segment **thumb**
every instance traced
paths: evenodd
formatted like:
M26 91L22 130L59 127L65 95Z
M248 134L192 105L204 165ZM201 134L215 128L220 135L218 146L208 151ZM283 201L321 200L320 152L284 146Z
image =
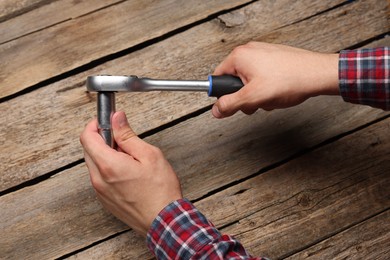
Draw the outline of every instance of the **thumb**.
M212 110L212 114L217 118L222 118L230 116L236 113L240 108L242 102L241 95L241 88L238 92L220 97L217 101L213 106Z
M126 116L124 112L120 111L114 114L112 118L112 125L114 138L116 143L121 150L126 153L132 156L136 159L140 159L142 156L142 152L145 147L148 144L141 139L140 139L132 129L129 124Z

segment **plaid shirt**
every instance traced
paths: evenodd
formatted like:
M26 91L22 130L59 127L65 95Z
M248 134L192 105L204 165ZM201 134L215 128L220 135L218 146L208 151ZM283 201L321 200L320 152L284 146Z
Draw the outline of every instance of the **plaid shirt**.
M254 258L250 256L239 242L229 235L222 235L204 215L196 209L192 203L185 199L181 199L173 202L163 209L153 223L148 233L147 238L148 247L155 255L159 259L252 259L263 259L261 258Z
M390 47L379 47L381 48L353 50L345 50L340 52L339 61L339 81L340 93L344 100L348 102L367 105L385 110L390 110Z
M200 212L187 199L184 199L173 202L163 209L154 221L147 235L147 241L149 249L153 252L158 259L263 259L261 258L254 258L249 255L240 242L228 235L222 235L204 215ZM351 51L341 51L339 61L339 74L340 92L344 100L348 102L370 105L371 106L389 110L390 106L389 61L389 48L384 47L382 48L357 50Z

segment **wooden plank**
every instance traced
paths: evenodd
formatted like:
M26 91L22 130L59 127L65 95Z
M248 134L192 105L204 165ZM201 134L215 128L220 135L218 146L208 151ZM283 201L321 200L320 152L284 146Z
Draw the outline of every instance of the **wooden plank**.
M363 121L362 117L369 119L378 116L373 109L363 108L343 103L340 99L322 98L309 101L298 107L292 109L275 111L270 113L261 112L251 117L239 115L223 121L212 119L209 112L145 139L161 147L179 175L185 196L192 199L198 198L217 188L255 173L260 169L331 137L359 126ZM36 185L0 197L0 211L2 215L0 226L5 241L3 246L6 255L21 256L28 254L37 258L45 256L55 257L78 249L116 233L126 228L103 211L93 195L85 168L79 165ZM189 134L190 129L197 129L197 134L193 133ZM42 249L31 252L33 247ZM334 108L330 113L328 107ZM335 118L339 121L336 125ZM16 250L15 246L21 249Z
M261 208L265 208L275 206L274 200L276 196L268 194L264 195L263 189L257 186L262 185L267 189L267 187L273 187L270 182L274 180L267 181L262 177L258 181L248 182L252 185L239 184L225 191L212 196L213 197L201 201L195 204L209 217L210 217L217 226L222 226L235 221L245 216L252 214ZM145 259L148 252L146 247L140 248L136 247L129 250L128 245L133 244L133 235L131 231L104 242L92 248L86 250L71 257L71 259L122 259L126 258L130 259L137 258L137 254L142 255L140 258ZM365 46L366 47L390 46L389 37L376 41ZM307 203L307 193L302 192L296 198L299 203L297 207L305 207L305 199ZM190 196L192 188L197 185L188 186L189 193L185 195ZM266 205L260 205L257 203L253 203L253 201L258 201L266 203ZM377 250L385 249L386 246L374 249ZM223 212L217 211L213 209L223 209ZM291 177L291 172L288 172L288 177ZM238 208L246 209L240 212ZM348 138L360 139L353 136ZM277 181L284 178L276 178ZM313 241L307 240L307 244ZM226 165L229 170L230 165ZM200 185L205 185L206 181ZM333 116L336 120L337 115ZM246 147L244 144L240 147ZM198 152L203 154L203 151ZM286 187L290 186L287 183ZM328 174L323 176L330 176ZM329 107L333 107L331 104ZM199 173L193 173L194 175ZM295 181L295 175L293 175ZM288 236L286 238L291 239Z
M286 259L356 259L364 257L366 259L388 259L390 256L390 210L388 210L383 213L359 224L326 240L292 256Z
M0 55L2 59L2 70L0 76L1 93L0 98L13 94L35 84L83 65L100 58L126 49L146 41L163 35L171 31L205 18L214 13L226 9L233 8L250 0L236 0L232 1L220 0L201 2L195 0L181 1L179 6L176 1L172 0L155 1L151 0L131 0L101 10L60 24L4 44L0 45Z
M245 23L240 26L227 28L217 20L206 23L159 43L88 71L9 101L0 104L0 111L4 111L0 120L0 159L2 163L0 169L4 174L0 176L0 189L4 190L18 184L62 167L82 158L82 152L78 140L78 136L86 121L94 115L96 103L95 96L85 93L84 82L88 74L117 74L121 75L130 70L132 74L161 78L201 78L211 72L213 67L236 45L246 43L252 37L269 34L274 29L314 14L319 10L319 6L326 9L329 5L324 1L317 0L315 7L313 0L311 5L293 5L291 9L285 9L285 0L274 2L260 1L234 13L240 16L245 13ZM301 33L289 36L299 41L300 34L309 34L313 36L305 43L314 50L335 51L344 47L336 40L341 33L352 40L346 46L354 44L355 35L370 38L383 31L388 19L382 14L383 6L371 7L372 2L360 1L330 13L322 14L321 18L311 19L303 24L323 24L323 18L333 22L326 26L318 26L316 31L306 31L304 26L293 24L302 28ZM149 130L210 104L213 100L207 98L205 94L162 93L120 94L117 99L118 108L127 111L135 131L139 133ZM330 31L334 34L322 42L315 41L317 36ZM377 110L373 110L371 119L381 115ZM344 27L349 25L353 26L351 30L345 31ZM340 16L339 12L348 12L348 16ZM281 36L284 29L288 33L289 27L279 30ZM56 115L48 121L48 114ZM207 39L198 36L208 34ZM53 125L60 126L53 129ZM12 149L12 154L8 153Z
M390 46L390 34L388 35L383 38L379 40L377 40L373 42L366 45L365 47L370 48L374 48L380 46Z
M218 227L239 220L238 224L223 230L228 233L237 235L255 255L265 255L277 258L289 252L292 247L299 248L324 235L319 232L321 228L333 232L341 222L345 225L361 220L368 216L389 206L388 195L389 176L385 173L390 169L388 157L389 139L387 133L389 129L389 120L369 129L357 133L320 150L293 161L283 166L221 192L196 204ZM110 251L109 248L122 247L129 243L122 236L115 241L108 241L79 254L79 258L106 259L113 257L126 256L126 251ZM357 166L372 161L376 157L376 162L368 163L367 172ZM316 162L311 168L306 161ZM240 219L247 214L250 216L240 221ZM356 140L366 141L358 144ZM327 165L332 165L331 170ZM347 165L339 162L347 162Z
M25 243L26 252L32 248L31 244L35 243L35 248L39 248L41 243L44 247L49 240L53 248L41 253L33 250L32 254L37 255L41 254L54 255L59 254L54 252L57 248L59 252L69 252L90 244L95 241L106 237L124 229L124 226L114 220L108 215L100 211L88 185L88 180L83 169L78 166L35 186L12 193L1 198L1 205L7 205L2 213L4 224L0 227L7 227L6 235L8 244L19 245L18 249L14 248L12 251L23 255L23 251L19 252L21 248L25 248L21 244ZM241 123L240 118L253 119L258 117L258 122L252 126L254 130L259 129L274 129L276 124L280 130L273 138L275 140L274 149L275 160L282 159L283 155L278 152L281 146L287 145L281 140L276 142L280 136L295 136L297 129L314 130L311 134L320 138L313 137L314 143L310 143L310 137L300 137L300 145L294 146L295 151L291 150L292 153L321 141L329 136L319 134L326 126L338 124L334 121L342 112L321 114L332 106L337 111L346 111L346 116L340 115L340 121L346 120L347 127L341 130L343 132L355 127L356 121L360 125L363 121L352 116L364 117L376 110L360 108L342 103L338 100L323 98L322 104L316 104L317 100L306 102L303 106L298 107L299 111L293 110L277 111L270 113L259 113L253 117L237 116L232 119L238 121L214 121L222 124L214 124L214 128L221 129L234 122ZM207 177L206 171L210 164L196 163L196 160L203 162L205 158L186 156L193 159L192 164L196 167L200 166L205 167L191 177L202 178ZM284 119L296 115L303 115L303 111L312 111L313 114L306 116L314 118L314 123L306 123L311 120L304 117L299 124ZM251 174L272 161L267 162L264 158L264 162L241 169L245 172L237 178ZM256 160L256 156L266 155L269 151L265 151L260 142L259 148L253 143L248 148L256 148L248 158ZM188 140L188 135L176 140L176 145L188 142L197 143L202 140L207 144L209 140L198 139ZM154 143L165 142L163 135L156 135L147 140ZM220 137L219 141L221 146L224 137L228 144L233 137L227 131L225 135ZM256 131L246 133L242 132L248 139L254 139L252 135L258 135ZM212 121L209 115L198 118L205 123ZM223 170L225 171L224 180L231 172L228 165ZM176 153L166 151L170 158L174 159ZM236 147L230 146L233 152L241 149L240 144ZM19 207L26 210L15 214L14 210ZM164 148L173 151L174 143ZM79 214L86 214L88 219L80 218ZM330 137L340 132L340 130L330 133ZM192 192L198 192L196 186L192 186ZM377 118L380 114L375 112L372 118ZM72 180L70 176L73 172L77 176ZM31 239L29 241L23 240L22 235ZM264 124L268 117L274 118ZM263 137L273 140L268 134ZM189 128L194 129L194 125L188 124ZM190 190L186 189L187 195L191 195ZM163 132L168 136L167 132L171 130L171 128ZM47 218L53 222L43 222ZM43 204L35 204L30 201L38 202ZM357 108L351 112L350 107ZM40 202L42 196L47 197ZM182 157L177 157L177 160L182 160ZM247 164L248 160L240 163ZM213 132L219 136L220 132ZM96 226L89 226L89 224L96 224ZM200 176L199 172L206 173ZM316 106L318 110L311 109ZM285 149L290 149L288 144ZM15 229L8 228L12 225ZM210 147L204 147L205 151ZM175 166L181 166L174 162ZM57 188L62 184L63 188ZM71 191L71 195L65 193ZM47 195L53 193L53 197ZM284 126L285 132L281 131ZM222 165L221 161L216 163ZM262 143L268 146L269 143ZM320 120L322 116L325 120ZM220 160L225 160L221 156ZM12 224L10 220L15 220ZM360 110L362 114L357 113ZM314 128L313 124L318 126ZM30 198L28 200L21 198Z
M33 8L28 12L4 21L0 23L0 44L46 28L63 22L68 20L77 18L78 17L117 3L122 2L122 0L93 0L85 1L64 0L60 1L56 1L45 4L41 6L29 6L29 8ZM13 6L21 1L12 1ZM5 3L0 2L0 10ZM2 19L0 15L0 21Z
M204 151L208 147L209 139L196 136L176 136L184 128L167 129L164 133L148 138L149 142L156 143L166 140L177 140L169 146L163 145L164 151L177 170L182 181L185 195L191 198L202 196L221 185L231 182L249 175L279 159L284 155L288 156L284 150L293 147L298 150L311 145L310 139L314 138L316 143L322 141L317 139L322 128L328 130L334 121L334 117L339 116L340 120L346 119L357 113L358 109L344 116L340 115L346 108L342 102L324 102L322 106L318 100L313 100L311 107L308 103L296 112L286 113L277 110L268 115L264 114L255 117L237 116L242 120L230 121L224 126L214 124L210 125L211 131L216 135L224 135L216 142L214 147L220 147L223 142L223 152L227 154L236 152L232 160L225 161L232 156L220 156L221 150L209 161L209 153ZM1 197L0 201L2 216L0 227L3 233L2 243L1 247L7 255L22 256L27 254L38 257L56 257L88 245L94 241L102 239L116 232L123 231L126 227L102 210L91 190L86 170L80 165L39 184ZM221 214L215 214L219 216L224 216L224 220L219 222L207 207L204 211L219 225L228 224L236 218L243 217L225 207L226 212L232 212L232 220ZM246 122L252 121L257 118L257 124L251 125L252 130L244 134L241 129L234 127L227 129L227 125L241 125L245 127ZM334 116L327 114L321 115L321 111L325 111L327 107L332 107L336 110ZM283 122L284 118L296 118L301 122L296 125L291 122ZM314 112L306 118L299 119L299 115L309 110ZM197 121L184 125L188 128L198 127ZM197 146L192 150L188 150L188 146L192 146L200 140L202 145ZM275 129L277 125L280 132L270 135L269 129ZM294 137L300 140L288 143L289 137ZM238 202L230 204L236 208L241 200L237 197ZM255 207L251 206L245 213L248 214ZM201 116L198 121L208 124ZM215 203L226 204L218 198ZM328 123L320 118L329 117ZM166 136L170 132L176 139ZM43 249L31 252L34 247ZM214 187L210 187L209 182L215 183ZM218 149L211 148L209 152L213 152ZM133 250L143 252L143 248ZM226 131L221 131L221 127L225 127ZM199 131L207 136L203 129ZM207 189L200 188L207 184ZM362 111L368 115L370 111ZM200 209L204 210L204 206L200 205ZM242 156L236 151L242 151ZM298 129L303 133L297 134ZM263 129L267 130L264 136ZM287 183L282 182L281 187ZM337 134L331 131L331 135ZM310 118L314 119L311 123Z
M72 255L65 259L78 259L82 260L86 259L90 260L115 259L140 259L145 260L149 259L152 260L156 259L151 252L147 249L145 240L136 235L133 231L129 231L122 235L113 238L103 243L103 246L97 245L98 249L95 251L96 247L89 248L87 254L84 253Z
M390 190L386 188L390 186L390 159L389 155L390 139L387 134L390 129L390 118L380 123L356 134L300 158L282 166L269 173L273 175L268 181L261 176L248 187L240 187L239 199L234 203L236 212L245 211L249 213L252 209L247 210L248 204L256 202L260 203L256 212L247 217L240 219L238 223L225 229L224 232L234 235L246 245L248 250L257 255L264 255L274 258L279 258L306 247L315 241L319 241L350 226L389 208L390 204L389 198ZM228 207L221 207L221 211L230 212ZM212 215L218 215L214 206ZM233 199L226 196L226 203ZM265 184L271 188L266 189ZM247 203L237 204L242 201Z
M19 192L13 193L0 197L1 213L0 226L3 234L15 234L11 236L2 236L0 240L0 248L3 256L12 259L22 259L28 256L32 259L42 259L55 258L74 250L79 246L83 247L89 245L93 238L103 239L105 234L110 233L110 229L121 230L126 228L101 208L89 183L89 178L85 168L81 165L66 171L58 176L34 186L26 188ZM24 230L28 233L17 235L16 230ZM86 228L91 222L95 223L93 229ZM45 209L39 208L45 204Z
M33 10L33 9L47 4L53 1L54 0L21 0L17 1L11 0L4 0L0 2L0 22L11 18L16 16L27 12Z
M390 129L390 118L383 121L287 163L280 167L274 169L231 187L200 201L194 204L218 227L232 223L238 222L222 230L222 232L235 235L253 255L260 255L275 258L279 258L301 248L327 237L382 211L390 206L389 195L390 176L386 173L390 170L389 152L390 140L388 133ZM125 233L112 240L107 241L77 254L74 258L87 259L117 259L126 258L131 252L129 240L133 237L131 233ZM376 247L378 251L386 250L386 246L377 243ZM249 155L255 152L243 145ZM200 187L195 185L186 190L192 190ZM364 258L366 252L362 251L358 254ZM226 176L232 172L226 172ZM229 168L230 163L226 162Z
M192 199L200 198L213 190L251 175L261 169L286 158L308 147L318 144L331 137L355 128L364 122L364 118L370 118L374 110L347 104L336 98L316 98L292 109L275 111L270 113L262 112L250 117L240 114L226 120L215 120L207 113L146 138L147 141L161 147L179 175L185 196ZM0 197L3 221L0 225L5 240L4 251L11 255L18 254L33 254L37 256L59 256L57 254L73 251L116 233L125 230L124 226L102 211L91 191L85 167L79 165L36 185ZM35 252L31 249L45 247L49 243L51 248L44 251ZM197 129L198 134L194 134L191 129Z
M227 119L222 122L215 120L208 112L181 124L158 133L157 137L146 138L153 144L162 148L167 157L171 161L174 168L179 174L183 189L187 190L194 186L198 187L189 194L185 193L188 199L196 199L215 189L220 188L234 181L247 177L272 164L280 162L299 152L311 147L332 137L354 129L363 124L367 123L380 115L377 110L345 104L339 98L324 97L310 100L298 107L270 113L260 112L255 116L250 117L240 114L232 118ZM189 130L196 128L196 132ZM389 113L381 113L382 116ZM188 147L192 148L188 152Z

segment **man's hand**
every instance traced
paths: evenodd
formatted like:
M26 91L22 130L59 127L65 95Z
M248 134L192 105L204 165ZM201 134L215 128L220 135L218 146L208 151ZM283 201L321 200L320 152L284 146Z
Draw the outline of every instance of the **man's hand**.
M318 53L282 45L253 42L237 47L214 71L215 75L229 74L239 76L245 85L242 89L235 93L223 96L217 101L213 107L212 112L215 117L220 118L230 116L239 110L247 114L252 114L259 108L266 110L271 110L279 108L285 108L299 104L311 97L319 95L335 95L339 94L338 85L338 54L330 54Z
M171 202L182 198L181 189L177 176L159 149L141 140L131 129L123 112L118 112L113 115L112 123L114 139L118 147L117 151L108 147L98 133L97 124L97 120L91 121L86 127L80 137L80 141L84 148L85 159L90 175L90 179L99 199L105 208L125 223L142 235L146 236L152 222L157 216L160 211Z

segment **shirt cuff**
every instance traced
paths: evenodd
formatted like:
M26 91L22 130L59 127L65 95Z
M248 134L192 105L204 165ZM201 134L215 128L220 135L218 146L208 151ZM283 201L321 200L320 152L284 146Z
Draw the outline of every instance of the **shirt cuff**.
M147 236L147 243L149 248L155 255L159 259L174 259L180 256L180 259L189 259L205 244L218 238L220 234L201 212L197 210L193 204L186 199L181 199L171 203L162 210L152 224Z
M390 73L390 61L389 56L390 52L390 48L386 47L381 47L379 48L351 50L342 50L339 55L339 83L340 93L343 99L347 102L372 106L386 110L390 110L390 83L389 79Z
M222 235L213 225L192 203L185 199L181 199L173 202L163 209L153 222L147 236L147 241L149 249L154 253L157 259L254 259L259 260L268 258L253 258L245 249L240 242L228 235Z

